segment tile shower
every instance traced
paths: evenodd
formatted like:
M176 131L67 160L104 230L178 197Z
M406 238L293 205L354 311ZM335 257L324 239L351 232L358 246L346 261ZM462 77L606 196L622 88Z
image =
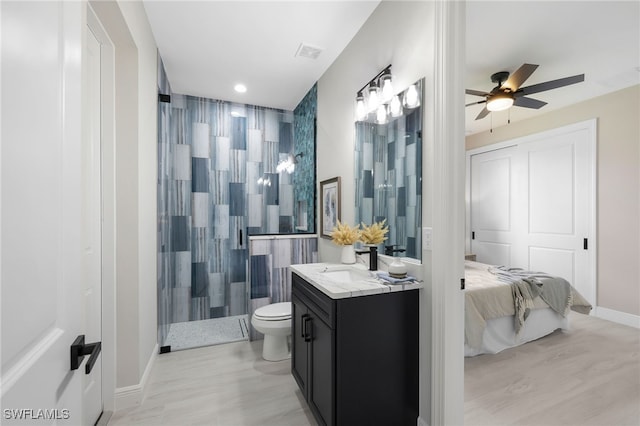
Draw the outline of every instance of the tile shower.
M307 263L317 259L315 231L315 121L316 87L312 88L293 112L172 93L160 59L159 93L171 97L160 96L158 111L158 335L160 346L173 350L248 338L250 327L248 320L254 308L270 302L290 300L290 294L281 290L287 288L286 265L293 263ZM255 255L258 260L249 257L250 236L278 234L278 245L269 253L258 250ZM277 162L303 152L294 173L276 173ZM285 237L295 232L308 234ZM253 265L265 266L259 272ZM208 341L202 337L211 334L212 338ZM273 275L265 280L266 272Z

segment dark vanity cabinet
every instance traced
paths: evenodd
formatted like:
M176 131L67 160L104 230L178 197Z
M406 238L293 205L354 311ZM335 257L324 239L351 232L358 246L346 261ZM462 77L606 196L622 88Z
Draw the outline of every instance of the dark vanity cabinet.
M418 289L339 299L332 299L293 272L292 279L292 373L319 425L416 425L418 410Z

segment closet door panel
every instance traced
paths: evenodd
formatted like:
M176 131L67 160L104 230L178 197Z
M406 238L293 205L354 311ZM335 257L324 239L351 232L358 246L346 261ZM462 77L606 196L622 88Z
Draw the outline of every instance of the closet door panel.
M511 266L512 257L513 227L513 211L514 207L513 194L514 189L513 164L514 148L506 148L475 155L471 158L471 211L472 253L476 254L477 261L485 263Z

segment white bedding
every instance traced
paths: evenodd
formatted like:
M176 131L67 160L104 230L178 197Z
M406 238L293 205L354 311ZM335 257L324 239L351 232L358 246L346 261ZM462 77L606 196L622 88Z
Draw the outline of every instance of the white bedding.
M469 261L465 263L466 300L465 313L465 356L473 356L481 354L494 354L506 349L537 339L549 334L558 329L569 329L568 315L563 316L552 309L540 298L536 297L529 315L518 333L516 333L514 299L509 284L498 280L496 276L489 272L490 265ZM571 309L587 314L591 308L584 298L572 287L572 304Z

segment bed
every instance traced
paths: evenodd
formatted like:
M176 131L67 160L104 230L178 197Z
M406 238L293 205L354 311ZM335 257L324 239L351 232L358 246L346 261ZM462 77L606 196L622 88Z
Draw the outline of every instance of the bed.
M567 314L570 309L587 315L593 307L571 285L561 278L542 273L537 273L494 266L472 261L465 261L465 357L483 354L494 354L508 348L514 347L547 335L558 329L567 330L569 326Z

